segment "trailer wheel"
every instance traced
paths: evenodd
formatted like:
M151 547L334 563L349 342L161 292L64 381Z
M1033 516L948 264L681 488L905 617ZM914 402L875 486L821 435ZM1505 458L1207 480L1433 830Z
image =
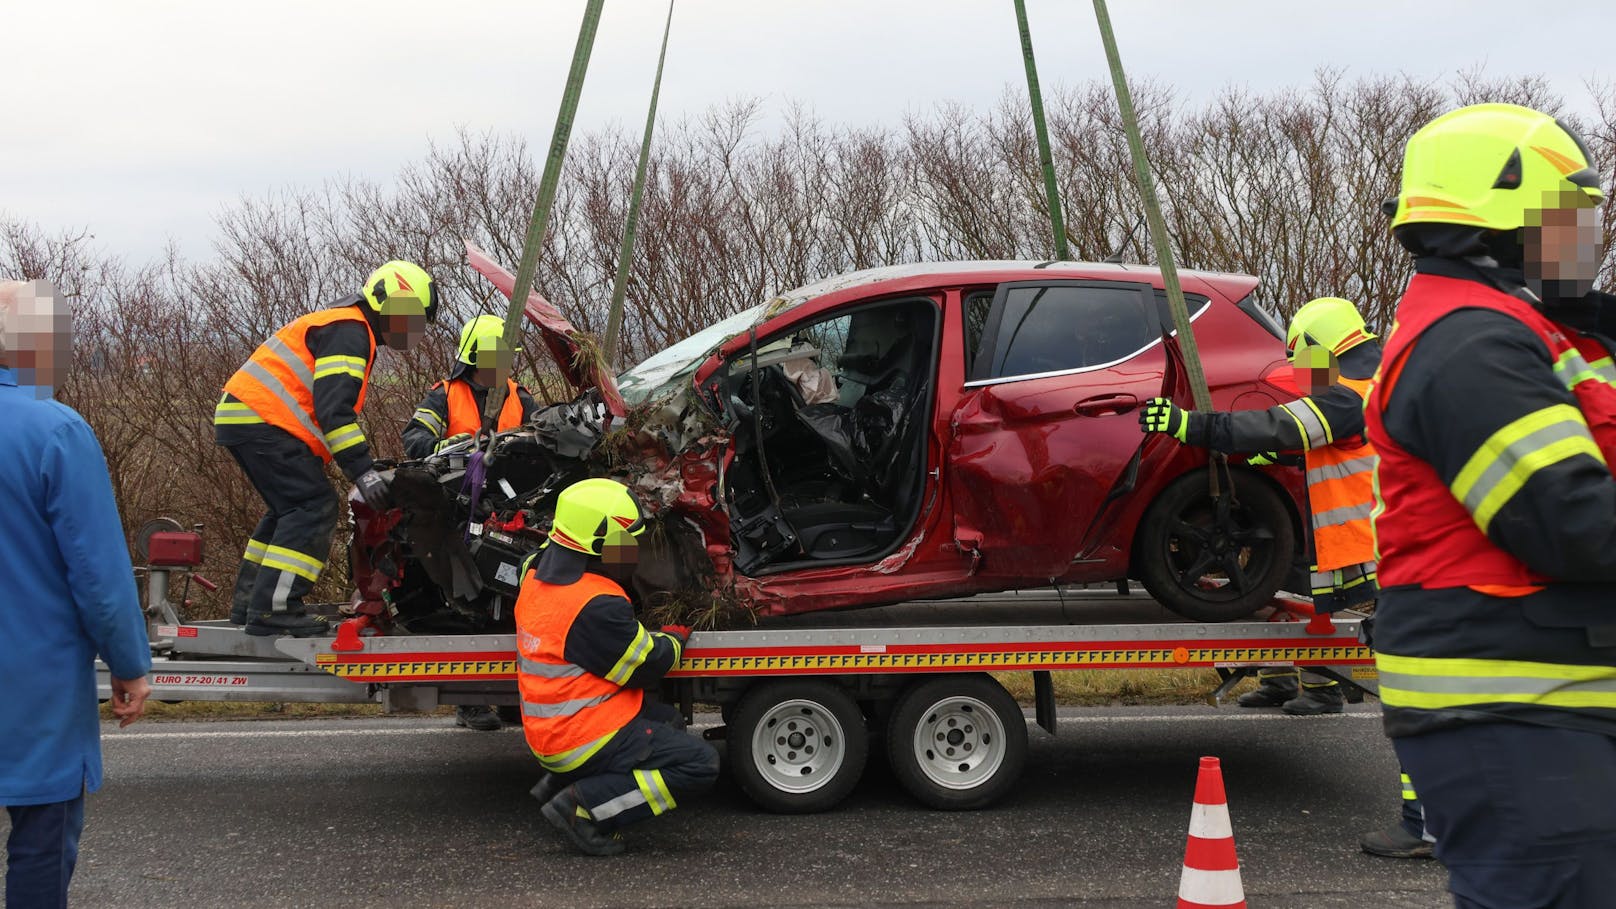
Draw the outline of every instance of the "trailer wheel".
M827 810L845 798L860 779L869 750L865 720L852 697L840 687L826 681L772 681L753 686L736 705L728 739L731 765L737 783L753 801L765 809L783 813L811 813Z
M1018 781L1028 752L1026 721L1014 699L991 677L978 674L945 676L918 683L900 696L889 726L887 748L894 773L909 792L930 807L949 810L979 809L993 803Z

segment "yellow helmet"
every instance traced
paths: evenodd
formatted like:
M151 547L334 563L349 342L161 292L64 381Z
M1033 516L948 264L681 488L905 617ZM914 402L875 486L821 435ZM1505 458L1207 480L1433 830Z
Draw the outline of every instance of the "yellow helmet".
M559 493L549 539L566 548L589 555L602 555L608 534L625 534L637 536L644 530L643 515L638 503L628 488L619 482L604 478L591 478L574 483Z
M1307 347L1323 347L1338 355L1355 346L1376 336L1368 331L1364 320L1354 304L1346 299L1334 297L1322 297L1310 301L1302 306L1292 318L1287 333L1287 348L1293 361L1300 350Z
M502 346L505 327L505 320L495 315L480 315L466 323L462 329L456 351L456 363L474 369L479 367L478 356L479 351L496 350Z
M438 291L436 283L427 271L414 263L394 259L376 269L366 281L362 289L362 294L369 308L376 313L382 313L385 304L392 300L393 305L403 304L407 311L423 312L429 322L435 318L438 302Z
M1436 118L1416 132L1406 144L1401 187L1393 209L1391 227L1421 223L1453 224L1507 232L1525 226L1527 211L1594 206L1603 201L1603 192L1588 150L1579 137L1563 121L1529 108L1506 104L1479 104L1462 108Z

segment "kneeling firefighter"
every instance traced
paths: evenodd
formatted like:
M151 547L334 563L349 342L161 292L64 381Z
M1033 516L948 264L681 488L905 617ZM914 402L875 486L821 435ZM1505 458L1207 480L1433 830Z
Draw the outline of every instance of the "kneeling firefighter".
M480 428L487 398L500 366L510 367L515 351L505 352L503 337L506 322L498 316L481 315L467 322L461 331L454 364L448 378L435 384L417 407L402 433L406 454L412 458L424 458L446 444L468 437ZM512 379L507 379L507 397L495 423L496 432L520 427L537 408L535 399Z
M515 610L519 656L519 683L525 740L549 774L533 791L546 819L586 855L613 855L625 848L616 832L628 824L675 809L677 794L706 790L715 780L719 769L718 755L710 745L684 731L682 719L671 707L649 701L644 694L678 664L690 629L673 625L654 633L641 626L622 584L632 576L636 558L636 537L643 529L642 511L625 485L598 477L576 483L560 492L548 541L524 576Z
M1381 362L1381 348L1354 305L1345 299L1326 297L1307 302L1293 317L1287 333L1287 346L1298 384L1306 397L1264 410L1203 413L1183 410L1164 397L1151 400L1139 415L1144 431L1166 433L1183 443L1230 453L1259 453L1249 463L1273 464L1278 452L1301 450L1305 461L1315 554L1311 585L1316 611L1327 613L1374 601L1377 594L1376 560L1371 519L1376 453L1366 440L1363 407L1372 379ZM1345 702L1338 682L1317 672L1303 671L1300 682L1294 669L1260 670L1261 687L1239 698L1240 707L1280 707L1293 716L1343 712Z
M230 621L245 625L248 634L310 636L328 633L324 619L307 615L303 600L323 572L338 514L338 500L325 475L325 464L335 460L372 508L386 507L388 482L374 469L369 444L359 422L379 344L405 351L422 336L437 307L437 284L423 268L410 262L390 261L371 274L361 292L336 301L328 308L298 318L268 338L227 382L215 413L216 442L228 449L268 507L248 542L234 587Z

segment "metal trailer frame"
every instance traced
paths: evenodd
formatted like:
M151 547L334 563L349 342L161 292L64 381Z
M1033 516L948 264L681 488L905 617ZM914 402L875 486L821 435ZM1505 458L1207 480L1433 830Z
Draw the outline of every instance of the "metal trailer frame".
M825 810L856 785L871 740L884 736L898 779L923 802L939 808L979 808L997 798L1018 777L1026 748L1026 716L990 673L1030 672L1035 696L1034 720L1052 734L1057 729L1053 671L1213 668L1222 680L1207 700L1217 705L1238 681L1265 667L1309 667L1345 682L1350 701L1376 691L1373 653L1357 638L1362 616L1344 612L1333 623L1314 619L1307 600L1283 597L1250 620L1211 625L1184 620L1123 584L1115 591L1029 591L765 620L753 629L695 632L664 684L663 699L680 704L688 720L697 701L719 704L726 724L705 734L730 740L730 765L743 789L763 807L790 812ZM152 698L163 701L191 700L380 703L389 711L425 711L446 704L516 705L517 654L514 635L361 636L354 622L329 638L255 638L226 622L153 624ZM98 665L101 697L110 696L106 668Z

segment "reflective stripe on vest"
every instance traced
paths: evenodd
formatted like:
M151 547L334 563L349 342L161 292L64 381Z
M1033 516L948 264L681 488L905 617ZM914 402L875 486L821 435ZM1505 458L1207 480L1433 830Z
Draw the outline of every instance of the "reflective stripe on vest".
M1521 704L1564 709L1594 708L1616 710L1616 666L1560 664L1510 660L1463 658L1413 657L1380 653L1376 656L1381 700L1389 707L1439 709L1492 704Z
M228 380L223 391L236 401L222 399L215 413L215 424L262 422L278 427L303 441L317 455L329 463L333 454L365 440L356 423L334 428L329 434L320 429L314 410L313 387L318 378L342 373L360 378L361 385L354 409L357 414L363 407L368 389L368 377L376 352L376 340L363 313L355 306L342 306L305 315L284 327L258 347L244 365ZM317 362L307 345L307 334L311 329L346 321L356 321L365 326L370 351L364 359L345 355L322 357Z
M483 424L481 411L476 402L475 395L468 382L457 379L448 382L446 389L448 417L446 435L473 434L479 430ZM507 393L496 424L496 430L501 432L520 427L522 422L523 410L516 382L508 380Z
M1358 435L1318 447L1310 447L1305 451L1306 474L1315 552L1315 574L1331 574L1339 570L1356 567L1355 578L1374 574L1375 544L1371 519L1375 503L1374 472L1378 459L1373 448ZM1364 399L1369 396L1370 380L1342 378L1340 382ZM1319 578L1315 576L1315 591L1319 588Z
M515 609L519 658L519 684L525 740L544 766L553 772L569 772L583 765L638 713L644 699L642 690L622 687L616 678L602 678L575 665L565 657L566 642L578 615L589 602L600 595L627 598L621 587L606 578L586 573L573 585L544 584L530 571L524 577ZM627 651L637 650L643 627Z

